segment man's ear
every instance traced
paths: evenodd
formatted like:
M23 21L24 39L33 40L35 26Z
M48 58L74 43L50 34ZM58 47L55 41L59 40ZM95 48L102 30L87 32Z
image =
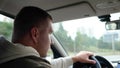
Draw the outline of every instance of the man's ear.
M39 31L37 27L33 27L31 30L31 36L34 43L37 43L38 41L39 35Z

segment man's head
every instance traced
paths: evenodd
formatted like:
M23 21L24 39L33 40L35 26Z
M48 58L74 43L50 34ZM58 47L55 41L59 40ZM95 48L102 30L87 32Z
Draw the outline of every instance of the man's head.
M49 46L50 48L50 43L49 34L53 33L52 32L52 26L51 28L52 21L52 17L45 11L41 9L36 7L28 6L29 7L25 7L22 9L21 10L16 17L15 21L14 22L14 28L13 32L12 41L14 43L20 43L27 46L31 46L37 50L42 57L46 56L46 54L48 50Z

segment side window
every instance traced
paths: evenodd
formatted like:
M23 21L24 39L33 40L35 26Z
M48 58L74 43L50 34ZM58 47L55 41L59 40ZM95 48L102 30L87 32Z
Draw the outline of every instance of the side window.
M0 15L0 35L4 36L4 37L10 41L12 36L13 23L13 19L10 18L1 14Z
M13 23L14 19L8 17L1 14L0 15L0 36L4 36L7 40L11 41L12 34L13 28ZM47 55L47 59L49 60L54 57L53 56L51 49L50 48Z

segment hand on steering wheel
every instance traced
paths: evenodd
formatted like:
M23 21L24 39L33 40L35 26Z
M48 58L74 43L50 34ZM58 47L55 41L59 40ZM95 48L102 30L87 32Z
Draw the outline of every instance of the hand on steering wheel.
M90 56L90 59L95 60L97 62L95 64L85 63L77 62L73 64L73 68L91 68L89 67L94 68L101 68L101 66L99 62L95 57L96 56Z
M105 67L110 68L114 68L110 62L108 60L101 56L90 56L90 59L95 60L97 62L94 64L85 63L77 62L73 64L73 68L100 68Z

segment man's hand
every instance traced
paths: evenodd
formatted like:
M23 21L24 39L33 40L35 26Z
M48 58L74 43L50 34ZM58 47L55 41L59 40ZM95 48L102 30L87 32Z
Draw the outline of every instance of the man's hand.
M75 56L72 57L73 62L75 63L76 62L89 63L95 64L97 62L88 58L90 57L88 56L92 56L94 54L91 52L86 51L82 51L80 52Z

